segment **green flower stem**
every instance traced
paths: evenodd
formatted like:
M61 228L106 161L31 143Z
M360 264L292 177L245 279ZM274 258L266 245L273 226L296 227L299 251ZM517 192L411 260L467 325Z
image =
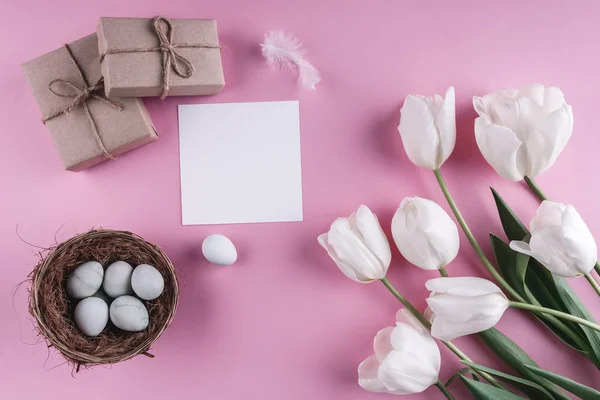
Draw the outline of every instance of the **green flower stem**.
M542 201L548 200L548 198L539 187L535 181L531 178L525 176L524 179L526 183L539 200Z
M600 286L592 276L588 273L584 275L588 281L593 288L600 297Z
M442 266L439 270L440 275L443 277L448 277L448 274L445 268L443 267Z
M525 299L515 290L509 285L487 258L464 219L452 197L439 169L433 171L440 187L448 203L465 234L469 242L475 251L477 255L486 268L497 282L501 285L503 289L510 293L512 297L521 302L525 302Z
M381 281L392 294L399 300L401 304L409 310L413 316L417 318L427 329L431 330L431 323L401 294L396 289L388 280L385 276ZM460 359L465 361L472 362L472 360L456 346L450 342L442 341L442 343ZM491 384L499 388L504 388L493 376L481 371L476 372L483 378Z
M405 307L418 319L420 323L428 329L431 329L431 323L411 304L405 297L400 294L397 290L389 281L385 276L381 281L386 287L400 302Z
M600 276L600 263L597 262L594 267L594 268L599 276Z
M547 314L579 324L595 330L600 332L600 325L582 318L577 317L573 315L556 310L534 305L520 302L510 301L509 304L511 307L523 309L532 311L538 313Z
M436 383L435 384L448 400L455 400L455 399L446 386L438 379Z

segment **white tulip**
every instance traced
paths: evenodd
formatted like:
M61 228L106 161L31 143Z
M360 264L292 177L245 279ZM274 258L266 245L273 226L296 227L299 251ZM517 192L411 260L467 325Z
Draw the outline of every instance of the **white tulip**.
M402 309L397 314L396 327L386 327L377 334L374 340L374 354L362 362L358 367L359 385L368 391L396 394L410 394L422 392L437 381L441 363L440 351L434 340L427 331L408 310Z
M365 283L384 278L391 262L391 250L387 239L376 217L367 206L361 205L356 213L347 218L338 218L332 224L328 233L323 234L318 237L318 242L328 253L345 275L356 282Z
M446 161L454 149L456 139L455 94L453 87L448 87L444 99L439 95L429 96L411 95L407 96L401 109L400 123L398 127L406 153L411 162L421 167L436 170Z
M426 270L434 270L442 268L448 264L457 256L459 249L459 236L457 226L447 213L436 203L430 200L417 197L403 199L392 220L392 232L394 240L400 252L405 259L416 266Z
M529 255L538 261L554 274L565 277L577 277L589 273L597 261L597 248L594 238L583 220L573 206L544 200L539 207L535 216L530 222L531 237L529 243L522 241L512 241L509 246L514 250Z
M509 305L509 301L500 289L492 282L483 278L469 277L444 277L432 279L426 282L426 288L432 292L427 302L432 314L431 319L432 325L431 332L432 336L440 340L449 341L459 337L483 331L492 327L498 322Z
M486 161L504 178L514 181L522 180L525 176L533 178L551 167L569 140L573 126L572 107L565 102L563 93L559 88L533 84L517 90L513 89L503 90L480 97L473 97L473 105L479 116L475 121L475 135L478 146Z

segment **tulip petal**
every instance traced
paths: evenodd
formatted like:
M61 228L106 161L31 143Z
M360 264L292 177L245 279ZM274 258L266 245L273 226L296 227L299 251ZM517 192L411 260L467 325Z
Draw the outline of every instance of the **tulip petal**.
M372 355L366 359L359 365L358 370L359 379L358 380L359 385L364 389L371 392L386 392L387 390L383 383L378 379L378 375L379 363L374 355Z
M509 245L511 249L517 252L528 255L533 257L534 255L532 251L531 250L529 243L522 241L511 241Z
M397 325L394 329L391 335L390 340L394 350L397 351L411 352L415 349L420 349L416 354L424 363L428 363L439 371L441 364L441 357L439 349L436 343L433 339L430 334L416 318L407 310L403 309L398 312L397 317Z
M517 153L522 143L517 137L514 132L507 128L499 125L493 124L490 119L485 117L478 117L475 121L475 134L477 144L482 154L486 160L495 170L501 176L512 181L520 181L524 176L517 167Z
M443 340L452 340L458 337L482 331L491 328L499 321L509 304L508 300L502 293L492 293L490 294L474 297L466 297L443 294L433 296L428 298L427 302L433 314L431 333L433 337Z
M421 333L424 334L428 334L427 330L415 316L407 309L404 308L399 310L396 314L396 324L407 324L411 326Z
M455 93L454 89L451 85L447 90L444 97L443 104L436 117L436 123L439 133L439 141L440 147L438 154L437 165L441 166L449 157L454 150L456 139L456 127L455 104Z
M531 154L536 154L533 158L536 162L532 166L530 171L526 174L531 177L535 177L550 168L554 163L570 139L573 125L573 121L571 107L568 105L549 114L541 120L538 127L540 134L540 139L530 144L526 145ZM529 135L534 138L537 135Z
M494 293L502 293L501 289L492 282L486 279L475 277L441 277L428 280L425 285L428 290L435 293L445 293L471 297Z
M432 336L439 340L446 341L451 341L457 338L484 331L491 328L497 324L502 315L490 317L476 321L472 321L460 323L447 321L442 318L436 318L432 324L432 328L431 330Z
M562 215L566 208L565 204L544 200L537 209L536 216L531 220L530 229L533 234L547 227L559 227L562 222Z
M562 231L560 227L546 227L546 228L534 234L531 238L529 244L534 258L541 263L553 273L560 276L567 277L575 277L582 274L573 263L572 260L567 259L562 238Z
M329 245L328 238L328 234L321 234L318 238L318 243L326 250L328 254L333 260L343 273L349 278L357 282L362 283L367 283L371 281L367 278L363 276L358 274L352 267L339 258L333 247Z
M392 220L392 234L395 242L403 257L411 263L425 270L433 270L444 267L452 261L458 253L459 247L459 238L457 226L447 213L436 203L430 200L417 197L403 199Z
M505 311L509 304L507 299L502 293L492 293L490 294L473 297L467 297L444 294L435 295L426 299L428 305L436 316L435 321L441 319L456 323L474 322L487 319L491 316L500 315Z
M522 141L522 138L518 135L522 129L523 122L521 116L522 111L519 106L518 101L521 99L515 98L505 98L507 97L499 99L487 108L493 123L507 128L511 131Z
M419 166L433 170L439 168L437 161L437 150L440 144L438 131L435 125L434 118L425 99L419 96L410 95L407 96L401 109L401 114L400 123L398 129L400 133L406 153L411 162Z
M564 247L567 257L575 261L578 271L585 274L589 273L596 263L597 259L597 247L594 239L589 229L579 214L572 205L567 205L562 217L561 225L563 242Z
M416 356L420 349L414 349L410 352L400 351L392 351L381 364L377 374L379 378L389 391L395 394L407 394L420 393L437 381L439 371L432 365Z
M551 87L545 87L544 99L544 103L543 103L546 108L547 113L552 113L560 109L565 105L565 101L563 92L557 87Z
M387 271L387 267L382 266L380 261L365 244L362 237L353 229L348 218L340 218L334 221L328 234L328 241L330 246L334 248L339 260L346 265L351 266L355 273L359 278L364 277L365 279L360 281L367 282L376 279L382 279Z
M368 248L378 257L382 265L387 267L391 262L391 251L389 243L381 226L375 214L374 215L367 206L361 205L356 214L356 226Z
M374 350L375 356L379 362L382 362L385 358L393 349L392 345L391 340L392 333L394 329L393 327L386 327L378 332L374 339Z
M545 104L546 89L543 85L539 84L530 84L519 89L517 97L523 97L530 98L537 104L541 106Z

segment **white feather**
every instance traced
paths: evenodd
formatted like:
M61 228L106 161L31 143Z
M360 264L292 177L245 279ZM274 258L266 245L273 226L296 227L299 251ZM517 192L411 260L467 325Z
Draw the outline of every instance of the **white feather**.
M261 50L269 65L273 65L279 68L287 68L293 70L297 70L300 83L304 88L315 89L315 85L320 82L320 75L318 71L305 57L307 51L301 47L301 43L299 39L290 34L286 34L281 31L271 31L266 34L261 45Z

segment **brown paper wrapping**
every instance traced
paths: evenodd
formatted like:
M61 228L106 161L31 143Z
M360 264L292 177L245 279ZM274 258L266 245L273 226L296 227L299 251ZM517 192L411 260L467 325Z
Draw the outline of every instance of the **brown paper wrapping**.
M91 98L87 102L90 112L96 123L99 135L106 149L111 155L116 156L158 139L158 136L143 102L139 99L119 99L123 106L122 111L116 110L99 100ZM68 114L59 115L47 121L46 125L50 132L61 159L66 169L72 171L80 171L107 160L93 134L91 124L82 107L76 107ZM52 79L64 79L84 89L85 84L70 57L66 48L62 47L23 64L22 67L42 115L43 116L70 103L72 99L58 97L47 88ZM100 68L96 34L92 34L68 45L89 84L93 85L102 77Z
M161 81L162 71L162 53L158 51L149 51L136 53L108 54L102 60L102 73L104 77L107 97L140 97L159 96L162 91ZM190 78L183 78L170 70L168 96L197 95L210 95L218 93L224 86L225 82L222 67L220 48L176 48L176 52L190 61L194 68L194 72ZM146 49L159 47L159 41L152 25L152 19L138 18L117 18L101 17L98 25L99 51L101 55L109 51L129 49ZM178 45L187 44L203 44L218 45L217 25L215 20L189 19L170 19L174 28L172 44Z

